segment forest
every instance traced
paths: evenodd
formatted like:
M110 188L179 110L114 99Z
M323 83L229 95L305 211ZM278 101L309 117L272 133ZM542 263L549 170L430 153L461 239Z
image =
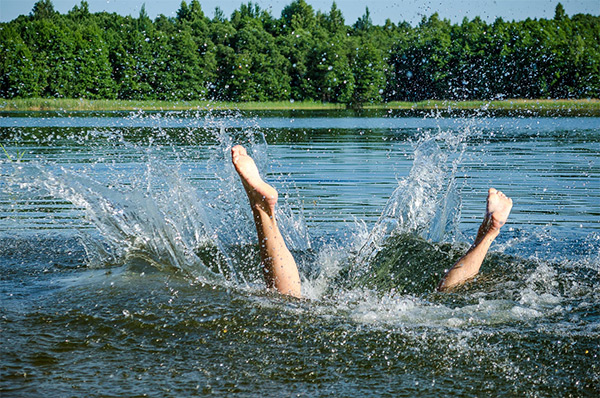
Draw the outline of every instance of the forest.
M217 7L209 18L198 1L182 2L174 17L160 15L152 21L143 6L137 18L104 12L90 13L86 0L65 14L56 13L51 0L38 0L30 13L0 25L0 98L74 98L184 101L201 99L227 101L320 101L351 106L392 101L453 100L482 100L512 98L537 99L599 98L600 94L600 17L587 14L568 16L560 3L556 6L554 19L529 19L522 21L505 21L499 18L490 24L478 17L456 25L434 13L413 27L408 22L387 20L382 26L372 24L368 8L354 24L348 24L334 2L328 12L316 11L303 0L294 0L284 8L279 19L251 2L242 4L229 18Z

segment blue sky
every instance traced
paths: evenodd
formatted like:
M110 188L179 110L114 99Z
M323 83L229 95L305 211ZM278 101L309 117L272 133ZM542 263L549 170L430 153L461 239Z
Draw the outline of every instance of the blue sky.
M388 17L394 22L407 21L414 25L420 21L422 17L438 12L441 17L449 19L453 22L460 22L465 16L470 19L479 16L487 21L492 21L499 17L509 20L522 20L528 18L552 18L558 0L437 0L433 1L415 0L336 0L337 7L342 11L348 25L352 24L365 12L365 3L369 8L374 24L383 24ZM91 12L107 11L125 15L138 16L141 6L145 3L147 12L152 19L160 14L174 16L182 0L88 0ZM22 14L29 14L37 0L0 0L0 22L9 21ZM569 16L580 12L600 15L600 0L560 0ZM242 2L247 3L248 0L199 0L206 15L213 18L214 10L218 5L228 17ZM254 0L261 8L270 10L274 16L279 17L283 8L293 0ZM80 0L53 0L55 9L64 14L80 3ZM330 9L332 0L305 0L317 10L326 12Z

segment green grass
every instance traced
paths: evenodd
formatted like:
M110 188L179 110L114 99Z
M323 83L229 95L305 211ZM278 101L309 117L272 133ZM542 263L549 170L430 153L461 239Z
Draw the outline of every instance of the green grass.
M32 99L0 99L0 111L132 111L136 110L151 111L184 110L206 110L210 109L225 110L246 110L250 111L269 110L342 110L347 107L343 104L324 103L311 101L296 102L286 101L264 102L228 102L206 101L166 101L106 100L30 98ZM550 100L544 99L536 100L508 99L495 101L451 101L431 100L419 102L394 102L374 104L364 104L363 109L374 109L387 110L391 109L408 110L477 110L481 109L494 110L531 110L536 111L557 110L600 111L600 99L564 100Z
M309 110L325 110L346 109L344 104L326 104L312 101L300 102L281 101L269 102L240 102L194 101L165 101L149 100L145 101L135 100L99 100L77 99L53 99L32 98L28 99L0 99L0 111L128 111L133 110L156 111L179 110L206 110L210 109L229 110L288 110L292 109Z
M0 143L0 147L6 156L9 162L20 162L22 158L25 153L25 151L19 152L17 150L16 157L11 156L2 143L1 145Z
M392 102L384 104L384 108L391 109L422 109L426 110L437 109L454 109L475 110L479 109L500 110L552 110L565 109L588 110L600 110L600 100L596 99L579 99L575 100L551 99L540 99L536 100L524 99L508 99L506 100L482 101L453 101L431 100L414 103L404 102ZM370 109L369 105L364 108Z

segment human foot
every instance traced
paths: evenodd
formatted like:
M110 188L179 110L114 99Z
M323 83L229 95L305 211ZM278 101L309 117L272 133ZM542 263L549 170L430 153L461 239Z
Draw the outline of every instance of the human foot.
M486 212L485 218L480 227L474 243L464 256L459 259L441 280L438 286L438 291L444 291L457 285L461 284L478 273L481 265L489 249L491 244L498 235L501 227L505 224L512 207L512 200L501 192L491 187L488 192Z
M508 197L503 193L491 187L488 192L486 214L485 218L491 230L498 231L504 225L507 220L513 205L512 199Z
M254 161L247 153L246 149L240 145L236 145L231 149L232 157L232 162L236 170L240 177L253 209L264 210L272 216L278 197L277 191L271 186L261 179L257 166Z

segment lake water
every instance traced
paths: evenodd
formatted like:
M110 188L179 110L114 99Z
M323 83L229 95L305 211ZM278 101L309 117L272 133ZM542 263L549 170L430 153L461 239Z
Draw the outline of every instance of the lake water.
M357 396L596 396L600 391L600 117L404 117L384 115L338 117L324 112L244 114L238 113L59 113L1 114L0 139L7 153L0 153L0 389L3 397L66 396ZM244 144L254 156L265 178L280 191L279 223L298 262L303 281L304 301L286 298L265 290L260 274L255 233L244 192L229 160L229 149L236 143ZM493 185L515 200L510 219L491 249L478 277L451 293L435 293L436 282L471 243L484 213L486 192Z

